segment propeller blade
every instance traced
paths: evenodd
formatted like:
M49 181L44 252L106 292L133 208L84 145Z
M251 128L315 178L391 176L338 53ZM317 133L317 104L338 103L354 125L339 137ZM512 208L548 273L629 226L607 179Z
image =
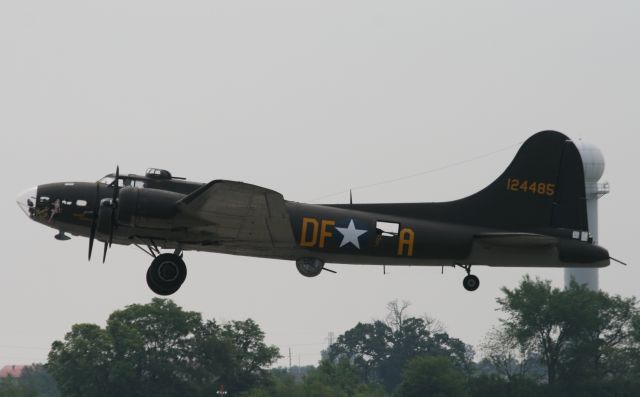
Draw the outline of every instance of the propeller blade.
M119 190L119 165L116 169L115 177L111 207L112 207L111 218L109 238L108 244L109 248L111 247L113 240L114 229L116 225L116 209L118 205L117 201Z
M94 240L95 238L95 229L96 231L95 223L97 222L93 221L91 228L91 232L89 240L88 260L90 261L91 259L92 252Z
M89 242L88 260L91 260L92 251L96 232L98 215L99 207L99 184L97 181L96 186L96 194L94 208L92 216L92 221L90 233Z
M117 166L115 176L114 184L113 188L113 193L112 198L114 204L118 195L119 183L119 166Z
M111 246L113 241L114 227L114 216L112 216L111 226L110 231L108 245L110 249ZM115 211L113 211L112 214L115 214Z
M108 242L105 242L104 244L103 257L103 261L101 262L105 263L108 247Z

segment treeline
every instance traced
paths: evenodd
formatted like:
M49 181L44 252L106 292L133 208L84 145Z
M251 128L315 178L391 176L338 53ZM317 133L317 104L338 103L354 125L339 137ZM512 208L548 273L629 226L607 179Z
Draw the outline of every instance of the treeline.
M640 314L636 299L610 295L601 291L594 292L575 283L565 290L553 288L549 282L525 278L516 289L502 288L503 296L497 300L503 317L479 347L482 359L474 362L476 354L472 347L451 336L433 319L408 316L406 312L408 304L390 303L387 319L367 323L360 323L340 336L328 350L322 363L297 384L283 376L276 377L274 385L246 394L253 397L270 395L285 396L395 396L399 397L456 396L482 397L489 396L640 396Z
M553 288L550 282L525 278L515 289L503 288L498 304L503 315L499 324L488 334L476 353L473 347L452 336L434 319L408 315L408 303L390 302L386 319L358 324L344 333L325 351L319 366L291 371L283 369L268 370L280 356L278 349L264 343L264 333L252 319L219 324L213 320L203 320L199 313L185 311L170 300L156 299L145 305L132 305L113 313L104 328L91 324L75 324L62 341L53 342L46 366L30 369L32 381L28 386L28 378L0 380L0 396L93 397L214 396L223 384L228 396L260 397L267 396L300 397L467 396L640 396L640 311L635 298L626 298L588 289L575 284L564 290ZM33 377L38 376L40 386L34 386Z
M59 397L60 395L55 381L42 365L36 364L31 366L24 368L20 378L13 378L10 376L0 380L0 397Z

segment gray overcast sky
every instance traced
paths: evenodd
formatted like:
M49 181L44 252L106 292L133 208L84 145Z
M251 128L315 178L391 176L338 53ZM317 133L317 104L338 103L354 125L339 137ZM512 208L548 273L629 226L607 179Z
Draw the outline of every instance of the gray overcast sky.
M86 261L87 239L76 238L63 244L53 239L54 231L29 221L16 205L14 197L25 188L52 181L93 181L119 167L126 173L140 173L152 165L201 182L220 178L246 181L278 190L289 200L304 201L355 186L428 170L516 144L541 129L555 129L600 146L607 161L605 176L613 191L600 202L600 243L632 266L613 265L601 271L601 288L613 293L639 295L640 259L635 247L638 221L638 132L640 128L640 3L636 1L480 1L183 1L6 1L0 2L0 164L4 173L0 209L3 221L0 238L3 255L0 276L0 365L44 361L51 341L62 338L74 323L91 322L103 325L109 313L128 304L152 299L144 278L150 258L134 248L118 246L111 250L106 264ZM526 272L562 284L562 270L475 268L483 284L476 293L467 293L461 286L463 271L437 268L394 268L384 277L380 267L332 266L340 273L307 280L296 272L294 263L202 253L185 253L190 277L174 299L183 307L222 320L254 318L283 352L291 345L296 362L315 363L330 331L340 334L357 323L385 316L385 303L396 298L411 301L413 315L430 314L445 323L451 334L475 345L498 319L495 300L501 286L514 287ZM437 201L467 196L491 182L508 164L518 147L462 166L399 182L353 192L356 202ZM344 203L347 193L325 200Z

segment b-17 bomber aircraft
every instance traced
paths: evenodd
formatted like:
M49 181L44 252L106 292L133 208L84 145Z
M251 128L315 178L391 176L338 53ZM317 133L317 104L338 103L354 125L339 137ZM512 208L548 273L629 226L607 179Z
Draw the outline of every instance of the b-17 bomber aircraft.
M588 227L583 159L575 143L559 132L543 131L532 136L522 145L513 161L499 178L481 191L460 200L434 203L346 204L315 205L288 201L278 192L242 182L215 180L205 184L174 177L166 170L150 169L143 175L120 175L118 170L93 183L73 182L42 184L19 195L18 204L32 220L59 231L55 238L65 241L70 234L89 238L89 260L96 239L104 243L103 263L112 244L135 245L154 258L147 272L147 284L158 295L171 295L180 288L187 274L182 252L196 250L295 261L298 271L305 277L318 277L327 263L346 264L435 266L459 266L467 272L462 285L471 292L479 287L479 279L470 273L472 266L481 265L504 267L603 267L609 265L610 257L608 251L594 243Z

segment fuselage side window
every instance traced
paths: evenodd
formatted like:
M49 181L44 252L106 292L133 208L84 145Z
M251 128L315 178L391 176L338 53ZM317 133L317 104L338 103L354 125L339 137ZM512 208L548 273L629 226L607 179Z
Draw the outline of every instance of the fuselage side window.
M397 236L399 232L400 225L399 223L382 221L376 221L376 230L379 235L383 237L393 237Z

